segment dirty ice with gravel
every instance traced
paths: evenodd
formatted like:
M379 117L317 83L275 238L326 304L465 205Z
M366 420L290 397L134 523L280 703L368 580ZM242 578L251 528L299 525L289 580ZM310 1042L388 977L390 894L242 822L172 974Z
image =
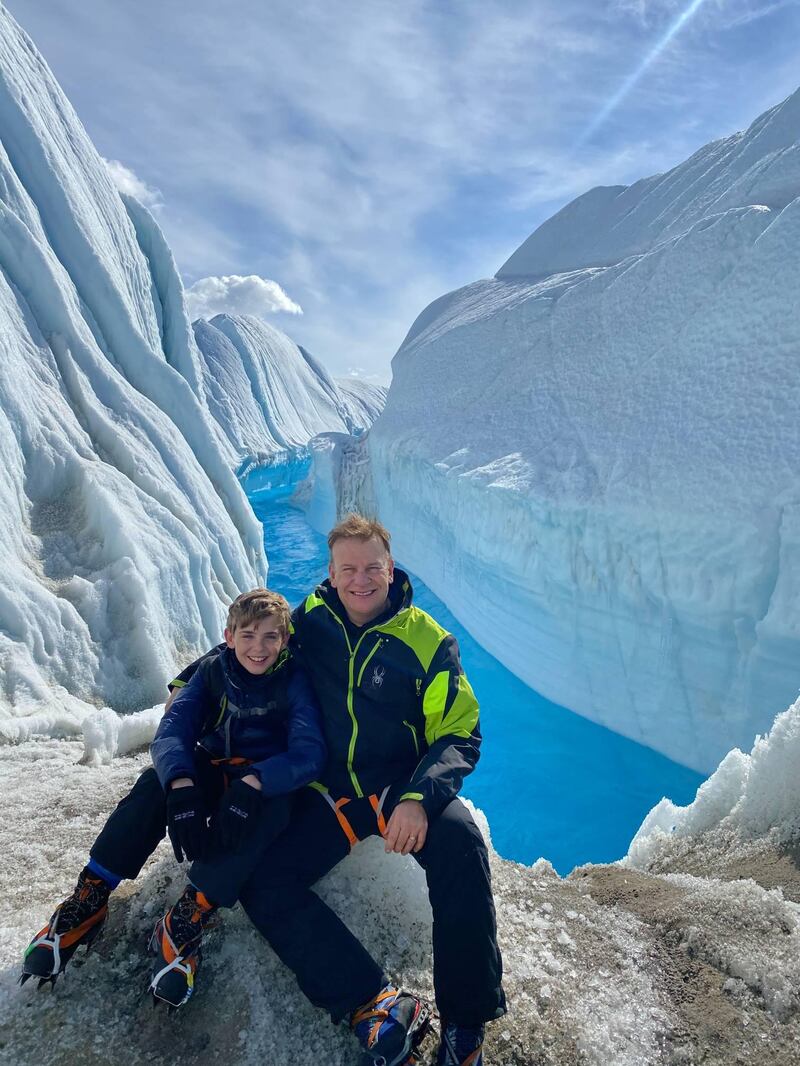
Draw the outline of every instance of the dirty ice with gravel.
M487 1034L486 1066L795 1063L800 1059L800 878L797 873L800 795L800 704L771 719L793 700L796 628L791 613L796 510L790 482L795 443L793 378L785 372L799 320L783 313L797 271L798 103L794 97L742 134L711 146L673 173L624 190L591 193L537 232L496 277L441 300L417 321L398 357L386 411L370 434L367 464L327 464L332 477L348 471L359 484L312 485L306 496L373 492L407 559L434 588L453 582L449 604L489 647L523 676L541 648L542 688L567 705L661 747L707 768L744 736L686 809L663 802L649 815L622 864L583 867L560 879L545 858L528 867L491 855L510 1010ZM203 1063L347 1066L358 1056L351 1036L321 1019L236 908L212 931L196 998L173 1019L150 1009L144 944L155 920L182 887L184 875L163 845L136 883L124 883L112 899L107 933L93 954L75 961L52 993L16 986L22 950L72 884L107 813L144 767L167 676L218 639L226 602L267 574L262 533L236 475L277 458L310 467L312 437L363 431L379 413L384 396L333 381L314 357L258 321L228 316L190 326L174 261L157 224L141 205L120 193L36 48L0 5L0 737L0 1061L17 1064ZM430 913L417 866L365 843L320 889L407 987L430 994ZM531 622L512 634L498 613L484 633L469 610L476 577L487 566L484 588L500 588L499 564ZM601 336L614 403L597 426L587 336ZM716 333L735 312L741 346L729 335L712 360L697 303L715 298ZM441 375L461 336L460 419L451 418ZM488 344L509 362L480 401L480 350ZM535 438L512 440L523 395L536 408ZM614 681L602 706L585 698L600 669ZM540 354L561 337L572 357L559 365ZM647 458L635 451L645 417L656 433ZM743 374L756 418L747 421L736 391ZM661 649L662 682L647 674L653 642ZM744 357L765 350L770 323L769 374ZM695 398L692 383L711 374L718 389ZM698 286L704 260L714 266L713 293ZM696 265L666 303L681 262ZM751 696L761 683L769 697L758 719ZM430 513L403 510L417 488ZM701 414L715 434L705 449L697 426ZM682 512L676 475L690 468ZM704 505L719 492L718 529ZM445 539L453 569L436 571ZM427 369L424 397L414 379L421 359Z

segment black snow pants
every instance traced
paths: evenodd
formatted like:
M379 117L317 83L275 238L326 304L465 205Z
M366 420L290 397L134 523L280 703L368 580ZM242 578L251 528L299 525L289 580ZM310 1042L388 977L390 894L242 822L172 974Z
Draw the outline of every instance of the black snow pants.
M90 850L90 857L106 870L122 879L134 879L166 834L167 815L165 794L154 769L150 768L140 775L130 792L120 802L110 816ZM263 798L256 823L243 845L236 851L224 851L215 845L212 836L205 857L193 862L189 870L189 880L214 904L231 908L238 899L241 887L246 882L261 854L289 824L293 796L285 796ZM226 768L214 764L199 748L195 754L196 768L195 783L201 790L208 815L215 811L226 786ZM241 774L243 769L237 766L236 773Z
M336 914L310 888L348 854L352 846L328 798L310 787L297 793L290 828L263 852L250 880L242 888L239 899L251 920L283 961L294 973L303 992L313 1004L328 1011L335 1022L374 997L387 982L387 976ZM430 822L425 846L414 857L425 872L433 918L434 985L439 1013L451 1023L474 1026L505 1014L505 1000L501 985L502 963L496 939L496 923L486 845L466 806L455 798ZM342 809L354 836L360 840L379 832L375 811L369 798L350 800ZM385 817L389 817L395 801L390 790L384 807Z

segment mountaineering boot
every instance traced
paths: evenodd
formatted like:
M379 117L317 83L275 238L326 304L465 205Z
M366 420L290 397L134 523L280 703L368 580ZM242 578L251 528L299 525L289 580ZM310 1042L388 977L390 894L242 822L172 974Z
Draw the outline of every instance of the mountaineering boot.
M436 1066L483 1066L483 1058L482 1053L484 1033L483 1025L474 1028L448 1024L443 1019L441 1029L441 1041L436 1061Z
M403 1066L414 1061L413 1051L426 1033L429 1023L429 1012L425 1005L413 995L401 991L388 984L374 999L353 1012L350 1018L351 1028L365 1050L364 1062L381 1066Z
M83 944L87 946L87 952L100 932L107 916L107 904L111 886L87 867L81 871L74 892L57 907L47 926L37 934L26 949L19 983L23 984L31 977L39 977L39 988L49 981L54 985L57 978L65 969L78 947Z
M158 1001L164 1001L174 1009L185 1003L193 993L195 978L201 957L200 948L204 927L217 908L207 900L203 893L189 885L176 903L156 925L150 940L150 950L157 956L149 988L156 1006Z

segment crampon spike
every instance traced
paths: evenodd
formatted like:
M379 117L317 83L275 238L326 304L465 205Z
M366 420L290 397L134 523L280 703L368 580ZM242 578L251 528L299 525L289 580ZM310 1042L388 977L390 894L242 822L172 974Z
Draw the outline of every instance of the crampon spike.
M41 978L40 977L37 988L37 991L40 991L44 986L49 985L54 989L58 976L59 975L53 975L49 977Z
M29 973L22 973L19 978L18 983L22 987L30 978L33 975Z

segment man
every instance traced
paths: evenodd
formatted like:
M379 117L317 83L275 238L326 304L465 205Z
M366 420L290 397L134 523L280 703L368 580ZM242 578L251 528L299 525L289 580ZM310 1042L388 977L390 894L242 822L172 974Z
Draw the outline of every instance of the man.
M299 794L289 829L265 851L239 899L253 922L295 976L307 997L338 1021L347 1019L369 1057L387 1066L408 1063L425 1030L427 1015L419 999L397 989L334 912L310 888L342 859L360 839L380 833L388 853L412 854L425 871L433 915L434 983L443 1032L436 1066L481 1066L484 1023L506 1012L486 846L465 805L457 797L464 776L473 770L479 754L478 704L461 667L456 640L423 611L411 605L412 592L408 577L393 565L388 531L379 523L351 514L329 533L329 577L293 613L293 647L310 674L321 708L329 758L321 780Z

